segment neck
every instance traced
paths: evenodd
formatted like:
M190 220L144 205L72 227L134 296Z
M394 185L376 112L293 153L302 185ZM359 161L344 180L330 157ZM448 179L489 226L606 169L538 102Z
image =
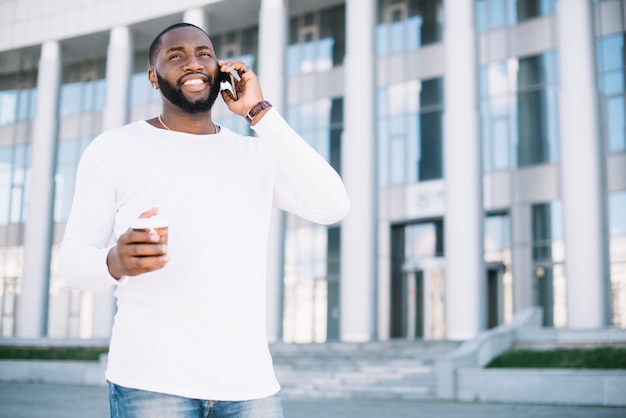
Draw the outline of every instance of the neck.
M163 112L155 120L154 125L160 128L175 131L199 135L214 134L218 133L218 128L212 120L210 112L195 114L173 112L163 109Z

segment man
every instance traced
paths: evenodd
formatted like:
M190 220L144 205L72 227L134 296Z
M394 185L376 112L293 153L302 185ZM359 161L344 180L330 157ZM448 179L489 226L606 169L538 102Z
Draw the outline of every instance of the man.
M350 203L340 177L285 121L264 98L256 74L242 62L217 60L209 35L191 24L176 24L160 33L149 48L149 82L161 91L163 107L160 116L103 133L89 145L79 163L74 200L61 249L62 276L71 286L88 290L102 289L115 285L117 305L106 372L112 417L234 417L243 418L282 417L280 394L266 339L265 292L266 252L272 205L320 224L336 223L348 214ZM220 79L235 71L241 79L234 82L234 96L225 90L220 93L229 110L249 120L258 137L241 136L212 122L211 109L220 91ZM158 215L169 219L167 244L156 233L128 228L135 219Z

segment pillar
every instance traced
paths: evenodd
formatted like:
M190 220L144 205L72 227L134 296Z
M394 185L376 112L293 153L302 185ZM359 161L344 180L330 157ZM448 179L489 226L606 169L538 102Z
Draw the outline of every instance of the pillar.
M262 0L259 15L259 27L258 74L265 98L272 103L277 110L284 114L285 104L285 87L286 79L284 75L285 61L285 52L287 44L288 22L288 12L285 0ZM279 341L282 337L283 300L284 248L285 214L277 210L273 210L269 238L267 276L267 336L269 341ZM277 72L283 75L277 78Z
M375 71L376 63L374 51L375 42L376 0L346 0L346 53L344 65L344 131L342 139L342 176L351 200L351 212L343 221L341 231L340 326L340 337L342 341L357 342L373 340L376 335L376 262L377 256L376 233L377 228L376 193L377 189L375 155L376 144L375 127Z
M47 326L49 297L50 251L52 240L55 162L56 152L56 140L58 128L57 113L61 75L61 50L58 41L47 41L42 45L37 84L37 106L33 130L31 183L30 187L27 222L25 226L24 271L18 303L16 335L21 338L34 338L47 336Z
M208 20L206 14L202 8L195 8L184 11L183 20L185 23L189 23L197 26L207 31Z
M572 328L602 327L608 324L608 248L606 230L606 217L604 208L602 140L600 136L596 82L592 6L589 0L569 0L557 2L557 22L559 45L558 51L560 88L559 96L561 147L561 188L564 216L565 235L568 326Z
M448 339L461 340L472 338L485 327L486 307L483 242L482 176L478 108L477 43L474 28L474 0L457 0L453 5L446 2L444 39L445 53L444 103L444 176L446 187L446 208L444 224L444 238L446 265L445 303L446 307L446 334Z
M103 130L105 131L119 127L127 123L128 119L129 87L129 82L132 71L133 59L132 32L125 26L117 26L111 30L107 54L106 81L106 102L103 111ZM92 338L106 338L110 337L115 309L115 305L113 293L114 288L104 291L98 292L93 295L93 307Z

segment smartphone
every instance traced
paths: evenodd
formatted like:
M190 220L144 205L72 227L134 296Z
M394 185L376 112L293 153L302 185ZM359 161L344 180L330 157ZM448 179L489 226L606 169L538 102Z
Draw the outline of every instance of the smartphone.
M222 72L220 71L218 78L218 80L220 83L220 91L226 90L229 95L234 99L232 100L237 100L236 85L236 79L234 75L230 73Z

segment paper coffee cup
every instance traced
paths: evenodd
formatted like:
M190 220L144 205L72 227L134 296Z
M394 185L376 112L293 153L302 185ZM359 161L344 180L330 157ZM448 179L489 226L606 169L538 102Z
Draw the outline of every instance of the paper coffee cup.
M161 243L167 243L168 229L168 222L165 218L158 216L155 216L147 218L138 218L133 221L130 226L131 229L140 231L149 232L153 232L159 234L161 238Z

